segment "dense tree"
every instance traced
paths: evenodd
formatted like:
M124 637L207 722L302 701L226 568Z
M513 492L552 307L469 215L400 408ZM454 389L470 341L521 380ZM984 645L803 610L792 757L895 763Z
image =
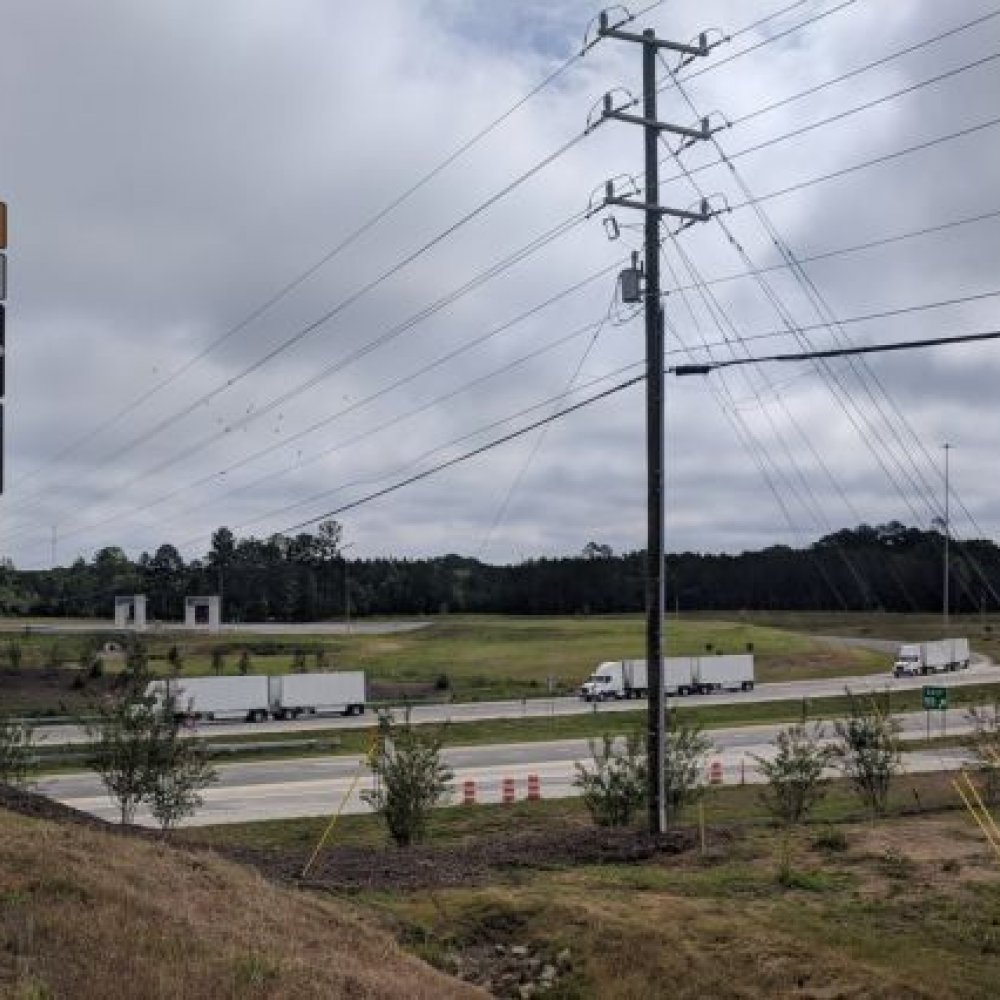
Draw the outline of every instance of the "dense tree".
M531 559L516 565L493 566L456 554L418 560L389 558L346 560L339 523L327 520L313 533L239 538L225 526L214 532L206 559L185 561L169 542L132 563L118 546L101 549L90 564L81 559L70 567L34 572L0 566L0 604L6 613L109 617L114 594L147 593L153 616L174 621L183 615L183 595L223 593L226 620L311 620L343 617L348 580L352 615L467 613L542 614L604 614L642 611L645 603L645 554L640 551L615 554L609 546L589 541L576 557ZM939 531L923 531L894 522L836 531L799 550L781 544L742 554L677 553L666 556L666 602L669 610L848 610L935 611L941 607L941 573L944 538ZM967 613L1000 603L1000 549L989 539L952 545L952 611Z

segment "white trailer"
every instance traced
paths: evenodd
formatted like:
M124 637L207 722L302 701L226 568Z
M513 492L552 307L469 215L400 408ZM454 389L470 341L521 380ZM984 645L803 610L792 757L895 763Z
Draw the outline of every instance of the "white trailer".
M188 678L153 681L147 687L146 694L161 701L169 696L173 698L175 713L182 717L198 720L243 720L251 722L265 721L269 715L268 677L261 675L243 675L245 676Z
M754 686L754 659L752 654L731 654L723 655L697 657L697 690L702 693L708 693L720 691L751 691Z
M696 658L688 657L671 657L663 659L662 680L665 696L686 696L696 691L695 680L695 664Z
M968 668L970 661L969 641L965 638L951 638L918 644L904 644L899 647L894 664L893 673L896 677L953 671Z
M338 713L345 715L363 715L367 698L364 671L339 671L335 672L308 674L292 674L270 677L269 703L271 713L277 718L287 719L307 715Z

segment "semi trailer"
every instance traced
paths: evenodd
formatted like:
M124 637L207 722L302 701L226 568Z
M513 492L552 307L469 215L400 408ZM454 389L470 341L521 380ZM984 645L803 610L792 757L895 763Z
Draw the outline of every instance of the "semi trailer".
M160 702L172 697L175 714L189 719L209 721L239 720L258 723L269 718L290 719L306 715L334 714L359 715L364 713L366 701L366 684L364 671L339 671L326 673L278 675L250 675L222 677L174 678L150 682L145 693Z

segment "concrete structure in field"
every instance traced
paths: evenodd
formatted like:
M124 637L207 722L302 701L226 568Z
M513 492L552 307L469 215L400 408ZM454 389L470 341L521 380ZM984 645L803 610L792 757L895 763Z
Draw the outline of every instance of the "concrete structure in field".
M221 630L221 596L213 595L214 596L185 597L185 626L189 628L198 628L216 631Z
M146 607L146 595L133 595L131 596L115 596L114 601L114 620L116 628L125 629L145 630L147 626Z

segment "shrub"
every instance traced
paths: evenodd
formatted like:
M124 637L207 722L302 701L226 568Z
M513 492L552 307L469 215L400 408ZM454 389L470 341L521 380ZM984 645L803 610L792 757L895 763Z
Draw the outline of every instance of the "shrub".
M822 726L815 724L812 728L800 723L781 730L776 739L777 753L771 761L752 754L757 767L767 780L767 784L760 794L761 801L776 819L785 826L801 823L825 793L822 775L833 751L823 743L824 733Z
M27 783L27 774L31 763L34 733L32 728L23 722L0 716L0 783L15 785L23 785Z
M211 658L211 667L214 674L218 676L223 674L225 669L225 654L222 648L216 647L212 649Z
M573 785L581 789L584 803L595 823L601 826L624 826L630 823L634 815L646 801L647 779L646 741L643 732L630 732L618 746L612 734L603 734L600 741L590 740L589 747L593 764L592 769L579 762L575 765L577 772Z
M10 639L6 645L6 652L9 665L12 670L17 671L20 669L23 657L23 651L20 643L14 639Z
M835 731L838 741L833 750L833 755L850 781L856 793L874 817L883 815L886 810L892 780L901 769L901 756L899 744L900 723L880 709L875 699L861 700L848 691L850 718L835 723Z
M163 830L169 829L180 819L194 812L201 803L200 791L217 778L209 763L203 741L182 737L173 698L168 697L160 701L138 693L133 689L95 706L98 719L85 727L93 741L89 763L98 774L108 793L118 803L122 825L132 823L139 804L146 802Z
M664 788L666 801L669 807L668 819L673 823L677 821L687 806L698 800L704 794L704 778L707 754L714 748L711 740L705 735L700 726L680 722L675 710L670 715L665 744Z
M244 649L240 655L238 663L238 670L241 675L246 675L250 672L251 664L250 652Z
M412 726L408 708L402 722L397 724L388 712L379 715L377 744L369 755L370 766L376 778L376 788L362 792L361 796L385 822L389 835L398 846L404 847L424 839L431 809L448 798L454 772L440 759L446 727Z

